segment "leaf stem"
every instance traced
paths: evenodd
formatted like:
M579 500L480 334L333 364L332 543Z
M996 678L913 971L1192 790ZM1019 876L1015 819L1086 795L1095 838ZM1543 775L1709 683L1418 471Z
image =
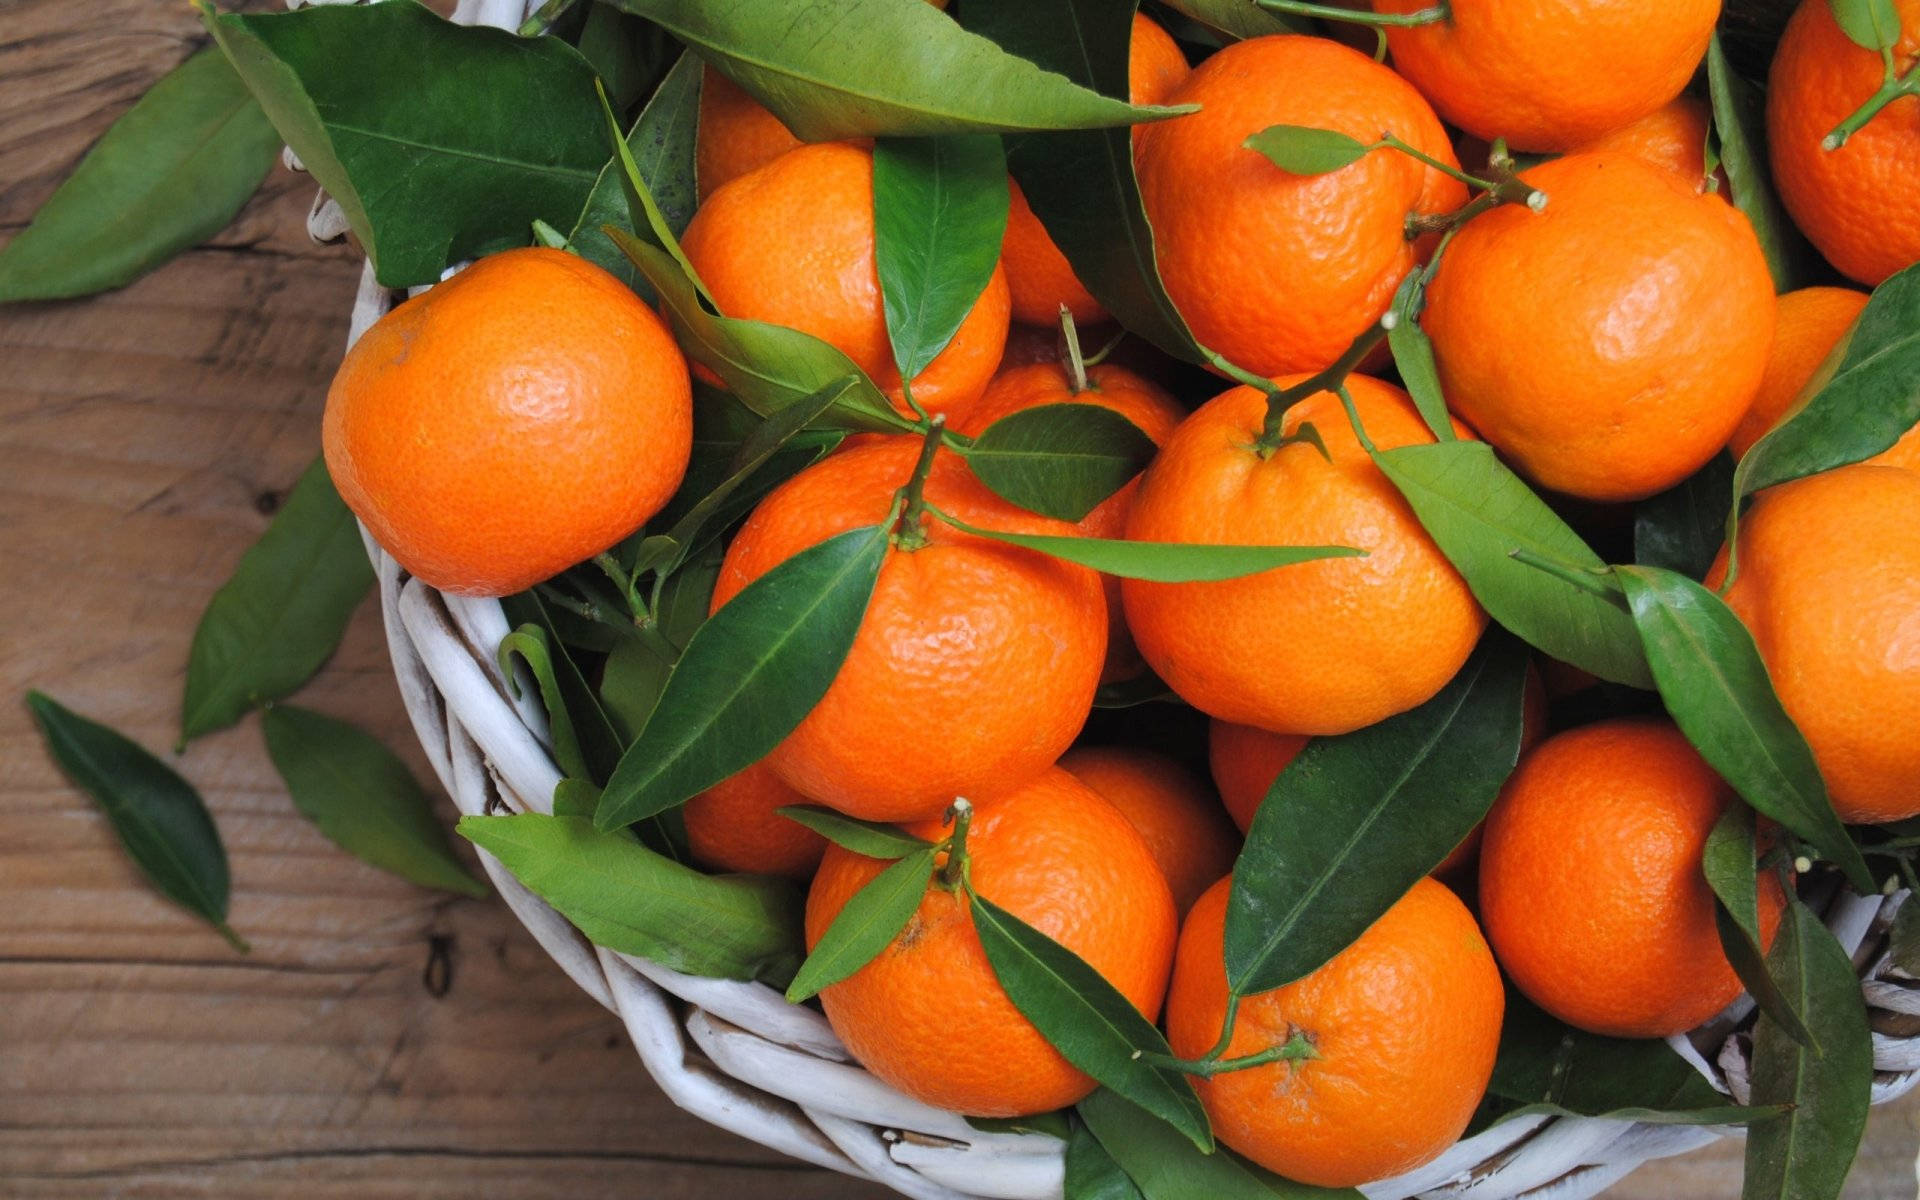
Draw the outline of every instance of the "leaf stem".
M924 489L936 452L943 439L945 418L943 413L929 419L924 430L921 451L910 478L898 496L903 505L893 540L898 548L908 551L919 549L927 543L928 537L922 525L926 508Z
M940 870L939 884L951 891L961 886L968 878L968 859L966 843L973 815L973 805L964 797L957 797L946 813L953 824L953 831L947 840L947 859Z
M1523 564L1534 568L1598 596L1621 604L1622 600L1618 585L1610 581L1609 572L1604 568L1589 568L1550 557L1522 547L1509 550L1509 557Z
M1112 353L1127 336L1127 332L1124 328L1119 330L1094 354L1084 356L1084 364L1089 367L1100 365L1105 362Z
M1069 308L1064 303L1060 307L1061 344L1068 369L1071 391L1075 395L1085 392L1089 386L1086 369L1074 319Z
M1870 121L1892 102L1904 96L1920 96L1920 63L1916 63L1904 76L1895 76L1890 52L1885 58L1885 76L1881 87L1858 108L1844 119L1824 137L1821 143L1821 150L1831 152L1843 147L1851 136Z
M214 921L214 928L228 943L236 951L243 954L251 954L251 948L248 942L243 938L225 921Z
M1220 1058L1210 1057L1188 1060L1166 1055L1148 1054L1141 1056L1154 1064L1204 1078L1263 1066L1280 1061L1300 1061L1319 1057L1317 1050L1305 1033L1295 1030L1284 1044L1235 1058Z
M1341 387L1346 379L1387 336L1399 321L1399 315L1390 309L1365 331L1330 365L1299 383L1283 389L1275 389L1268 385L1268 409L1261 436L1254 445L1263 458L1268 457L1285 442L1286 436L1282 430L1285 414L1291 406L1301 400L1324 391L1333 391Z
M636 622L644 619L648 614L648 609L639 595L634 577L629 575L611 553L603 552L594 557L592 561L610 580L620 592Z
M1335 5L1312 3L1307 0L1256 0L1259 6L1268 10L1289 15L1321 18L1376 27L1415 27L1449 20L1451 16L1450 4L1444 0L1429 7L1406 13L1379 13L1346 8Z

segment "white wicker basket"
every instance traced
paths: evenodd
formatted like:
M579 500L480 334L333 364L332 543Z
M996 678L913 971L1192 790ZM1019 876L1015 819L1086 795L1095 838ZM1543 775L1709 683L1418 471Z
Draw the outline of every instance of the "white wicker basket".
M822 1017L764 985L696 978L594 945L484 852L484 867L515 914L569 976L624 1021L648 1073L674 1102L712 1123L784 1153L929 1200L1057 1200L1063 1193L1063 1143L1048 1136L981 1132L955 1114L927 1107L876 1080L853 1062ZM560 774L548 747L545 717L531 688L512 699L494 653L509 625L498 602L445 596L408 575L369 538L395 671L408 713L435 773L463 813L548 811ZM1596 1195L1644 1162L1689 1151L1738 1129L1665 1126L1598 1118L1527 1116L1497 1124L1412 1173L1361 1188L1371 1200L1425 1197L1453 1200L1577 1200ZM1891 966L1885 946L1887 926L1907 894L1864 898L1838 891L1808 898L1854 957L1874 1026L1875 1104L1903 1095L1920 1078L1920 985ZM1716 1088L1745 1101L1752 1004L1744 998L1706 1027L1671 1042ZM454 19L512 28L535 6L528 0L461 0ZM349 342L386 311L395 299L367 270L353 311ZM315 237L334 239L345 231L336 207L321 196L308 222Z

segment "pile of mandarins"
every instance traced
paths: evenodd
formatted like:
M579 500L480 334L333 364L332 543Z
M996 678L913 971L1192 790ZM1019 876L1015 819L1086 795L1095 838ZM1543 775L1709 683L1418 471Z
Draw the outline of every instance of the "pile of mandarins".
M926 506L990 530L1181 543L1354 546L1366 552L1213 582L1122 580L920 515L897 533L849 654L819 703L766 758L685 805L691 850L711 869L809 878L808 944L884 866L774 813L804 803L940 840L966 797L969 887L1079 955L1193 1058L1221 1042L1230 1004L1221 946L1231 867L1256 808L1308 739L1358 730L1427 702L1461 669L1489 616L1368 452L1435 440L1382 353L1367 354L1341 388L1304 397L1270 430L1261 389L1234 385L1189 411L1164 360L1138 342L1084 373L1053 351L1061 310L1100 343L1107 317L1014 187L1000 265L943 352L904 384L892 358L876 269L872 149L857 143L808 144L712 68L700 99L697 208L682 248L719 313L798 329L833 344L911 415L905 396L963 436L1026 408L1077 401L1120 412L1159 447L1150 467L1075 525L1016 508L943 447L923 470ZM1440 218L1469 202L1460 167L1485 173L1495 139L1530 163L1516 174L1543 202L1491 204L1449 233L1422 318L1458 437L1481 439L1564 510L1601 526L1727 451L1739 457L1785 413L1862 311L1865 292L1836 284L1777 294L1760 241L1705 157L1708 107L1689 93L1720 9L1716 0L1561 5L1455 0L1446 21L1385 27L1386 63L1331 37L1270 35L1230 43L1193 65L1160 25L1135 17L1132 100L1199 108L1134 130L1135 167L1166 290L1199 342L1251 373L1290 387L1337 362L1440 246ZM1734 794L1664 714L1573 723L1558 704L1594 681L1544 658L1529 685L1526 749L1482 828L1340 955L1304 979L1237 1004L1229 1055L1305 1043L1307 1052L1195 1082L1223 1143L1295 1181L1342 1187L1410 1170L1458 1139L1486 1090L1503 1021L1503 976L1554 1017L1611 1037L1662 1038L1705 1022L1741 992L1718 939L1700 851ZM344 499L408 571L454 593L506 595L591 557L641 527L678 488L689 457L693 377L667 323L609 274L561 250L524 249L490 256L386 316L351 352L327 400L325 456ZM1723 598L1747 626L1845 821L1891 822L1920 808L1920 429L1880 456L1762 491L1739 529L1739 576ZM861 1064L910 1096L970 1115L1009 1117L1073 1105L1094 1086L1008 1000L985 957L964 895L940 875L886 949L819 995L829 1021ZM1881 58L1846 39L1824 0L1803 0L1774 59L1767 113L1772 170L1791 219L1840 275L1869 288L1920 257L1920 98L1897 99L1836 151L1820 141L1881 83ZM920 436L861 434L770 492L730 537L712 609L782 563L838 533L887 521L923 453ZM1203 758L1078 741L1099 688L1146 672L1211 721ZM1378 147L1337 171L1295 175L1244 144L1276 124L1334 130ZM1769 939L1785 901L1778 871L1760 873L1761 927ZM1902 70L1920 49L1920 0L1899 0ZM1425 0L1372 0L1376 13L1415 12Z

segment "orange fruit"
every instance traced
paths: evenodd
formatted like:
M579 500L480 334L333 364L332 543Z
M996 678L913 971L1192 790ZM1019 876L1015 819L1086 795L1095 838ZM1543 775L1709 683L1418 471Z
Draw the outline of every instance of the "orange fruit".
M1087 369L1088 390L1075 392L1067 368L1054 361L1002 370L976 404L955 426L957 432L975 436L1005 416L1038 406L1066 403L1096 404L1125 416L1157 445L1164 443L1187 413L1165 390L1125 368L1104 364ZM1103 683L1137 676L1143 664L1125 623L1117 577L1101 576L1108 603L1109 633ZM1138 482L1135 478L1094 508L1076 526L1081 536L1114 539L1123 537Z
M349 350L330 385L322 424L327 468L342 498L380 544L412 574L438 589L463 595L498 596L519 592L617 543L652 517L679 486L689 460L692 432L691 391L686 361L663 322L615 277L583 259L558 250L527 248L490 255L383 316Z
M1741 993L1741 985L1721 950L1714 919L1714 897L1700 868L1701 849L1734 794L1667 719L1627 718L1600 722L1555 735L1524 757L1487 819L1478 881L1482 920L1501 965L1519 988L1544 1010L1584 1030L1616 1037L1663 1037L1685 1031L1709 1019ZM1762 876L1762 933L1770 940L1785 899L1772 873Z
M682 237L682 248L722 314L796 328L835 345L900 404L903 389L891 351L876 265L871 151L844 142L803 146L721 187L699 208ZM998 267L948 345L912 382L913 397L929 410L956 415L981 394L998 364L1009 324L1005 275Z
M1809 743L1836 810L1848 822L1886 822L1920 813L1920 653L1920 473L1861 463L1797 480L1761 491L1738 528L1738 574L1724 599L1752 633L1782 703ZM1724 578L1725 550L1707 578L1714 587Z
M1086 568L959 531L929 516L923 527L929 542L917 550L890 549L851 650L822 699L765 760L789 785L818 802L863 819L894 821L935 817L960 795L977 803L1018 787L1051 766L1077 735L1089 711L1105 652L1106 619L1098 575ZM837 452L783 483L756 507L727 550L712 600L715 611L754 579L795 554L841 532L884 522L919 453L919 439L893 436ZM955 455L941 451L924 488L927 503L978 527L1015 532L1072 535L1073 527L1016 508L987 491Z
M1610 131L1577 148L1580 153L1625 153L1672 172L1697 190L1704 189L1706 176L1704 151L1710 122L1710 113L1705 103L1691 96L1681 95L1637 120Z
M1372 144L1385 130L1449 165L1455 160L1445 132L1424 99L1396 74L1356 51L1323 38L1267 35L1232 44L1203 62L1165 102L1200 104L1200 111L1143 127L1137 142L1136 161L1143 201L1154 230L1158 263L1167 289L1199 341L1240 366L1266 376L1315 371L1329 364L1385 311L1400 280L1424 258L1427 242L1409 242L1404 232L1407 215L1451 210L1465 200L1464 185L1400 152L1382 148L1331 174L1308 178L1289 173L1242 143L1275 123L1328 128Z
M1001 255L1010 291L1013 319L1030 324L1054 325L1061 307L1065 306L1078 323L1091 324L1109 319L1105 310L1080 282L1069 263L1032 211L1018 184L1010 182L1010 207ZM1178 45L1161 27L1143 14L1134 14L1129 55L1129 100L1136 105L1160 105L1191 71Z
M1403 1173L1439 1155L1463 1133L1490 1081L1504 1011L1504 992L1493 956L1466 907L1444 886L1423 878L1347 949L1300 981L1243 999L1226 1058L1241 1057L1305 1039L1313 1056L1234 1071L1194 1081L1216 1134L1225 1145L1291 1180L1324 1187L1347 1187ZM1211 1050L1223 1029L1227 994L1222 935L1231 881L1222 880L1196 903L1182 930L1167 1005L1167 1033L1174 1053L1191 1059Z
M688 800L683 809L688 844L695 861L715 871L779 875L804 880L811 876L827 846L826 838L776 812L780 807L810 804L809 799L789 787L763 763L756 763Z
M1728 448L1738 459L1786 414L1829 356L1851 330L1869 296L1847 288L1809 287L1781 295L1777 302L1777 317L1773 341L1760 387L1741 422L1729 439ZM1920 470L1920 426L1905 433L1893 447L1865 461L1871 464Z
M1250 830L1253 818L1278 776L1306 745L1308 737L1297 734L1282 734L1214 718L1209 723L1209 768L1226 810L1243 834Z
M1282 733L1345 733L1415 706L1433 696L1465 663L1487 619L1463 581L1358 441L1336 395L1320 392L1290 407L1283 426L1289 434L1312 422L1332 459L1305 441L1286 444L1264 459L1255 447L1267 412L1266 396L1250 387L1223 392L1182 423L1142 477L1126 532L1134 540L1213 544L1336 545L1363 549L1367 556L1321 559L1222 582L1171 584L1126 580L1122 586L1127 622L1146 661L1183 699L1211 716ZM1434 440L1404 392L1368 377L1355 375L1347 382L1360 417L1373 442L1382 449Z
M1729 204L1634 156L1616 154L1567 156L1535 167L1523 176L1550 197L1543 211L1503 204L1462 226L1430 286L1425 319L1447 399L1456 412L1517 467L1543 487L1595 501L1643 499L1688 477L1723 446L1759 386L1774 322L1773 286L1763 254L1745 216Z
M1920 175L1920 97L1909 95L1892 101L1835 151L1821 148L1824 137L1878 91L1884 73L1880 56L1853 43L1836 23L1826 0L1803 0L1786 26L1771 66L1766 119L1773 176L1782 200L1797 225L1832 264L1850 278L1871 286L1920 259L1920 190L1912 185ZM1902 28L1893 53L1896 72L1909 73L1920 56L1920 0L1892 0Z
M1385 30L1394 68L1419 88L1446 120L1483 139L1505 138L1515 150L1563 152L1640 119L1675 98L1692 78L1705 53L1721 8L1719 0L1610 0L1602 4L1516 0L1452 0L1447 20L1414 27L1391 27ZM1406 13L1429 7L1429 0L1371 0L1375 13Z
M1061 758L1059 765L1119 810L1143 836L1170 887L1177 913L1183 917L1202 892L1231 870L1241 841L1215 797L1186 768L1164 755L1129 747L1076 747Z
M935 879L904 929L879 955L845 980L819 994L829 1023L856 1059L881 1080L926 1104L975 1116L1007 1117L1047 1111L1075 1103L1095 1085L1062 1057L1009 1001L987 961L965 899ZM1172 898L1144 839L1118 810L1063 770L1052 768L976 811L966 845L973 891L1076 953L1150 1019L1158 1015L1178 927ZM815 946L849 899L889 864L830 846L808 896L804 928L809 948ZM910 827L910 831L933 841L947 832L936 820Z
M703 203L722 185L759 168L803 144L779 118L723 74L709 66L703 67L695 148L695 173L699 200Z

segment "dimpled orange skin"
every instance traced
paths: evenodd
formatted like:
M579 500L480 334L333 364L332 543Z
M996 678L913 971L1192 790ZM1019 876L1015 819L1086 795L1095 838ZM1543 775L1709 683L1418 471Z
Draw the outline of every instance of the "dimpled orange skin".
M1738 459L1785 415L1833 350L1850 331L1869 298L1865 293L1846 288L1808 287L1778 297L1775 333L1762 382L1742 421L1729 439L1728 448ZM1920 425L1908 431L1889 449L1865 461L1870 464L1920 470Z
M1106 615L1098 575L1087 568L964 533L928 517L928 545L913 551L890 550L849 654L822 700L765 760L788 784L820 803L865 820L898 821L936 817L959 795L979 803L1019 786L1051 766L1077 735L1089 711L1105 655ZM715 611L752 580L804 549L843 531L884 522L920 451L918 438L877 437L870 443L838 452L800 473L769 495L746 521L726 553L712 601ZM924 489L927 503L978 527L1033 534L1074 535L1073 527L1017 509L986 490L956 456L942 451Z
M1580 153L1627 153L1674 173L1697 191L1705 187L1705 147L1710 117L1708 108L1701 100L1682 95L1634 122L1604 134L1577 148Z
M811 877L827 845L826 838L776 812L781 807L811 804L810 800L787 785L763 763L756 763L688 800L683 809L688 845L695 860L710 870L778 875L801 880Z
M1187 412L1163 388L1124 368L1104 363L1088 369L1089 390L1075 393L1067 369L1055 361L1005 369L993 381L981 398L955 427L958 432L974 437L1005 416L1037 406L1065 403L1096 404L1125 416L1157 445L1164 444ZM1144 666L1125 622L1118 577L1102 575L1109 616L1108 648L1102 683L1134 678ZM1137 477L1100 503L1075 525L1082 536L1112 539L1122 538L1138 483Z
M1920 259L1920 146L1920 96L1896 98L1834 152L1820 148L1826 135L1875 93L1883 80L1881 56L1854 44L1833 19L1827 0L1803 0L1782 36L1770 72L1766 121L1775 184L1794 222L1837 269L1856 281L1872 286ZM1920 55L1920 0L1894 0L1902 31L1894 50L1896 73L1908 73Z
M1700 64L1722 7L1718 0L1452 0L1449 19L1424 26L1386 29L1392 65L1425 94L1446 120L1485 140L1504 137L1514 150L1562 152L1639 119L1679 95ZM1430 7L1430 0L1371 0L1375 13L1407 13Z
M1549 196L1544 211L1503 204L1462 226L1429 290L1424 322L1450 406L1522 472L1547 489L1597 501L1640 500L1691 475L1723 446L1758 388L1774 323L1774 289L1763 254L1745 216L1717 196L1699 193L1676 176L1628 155L1571 155L1537 166L1523 176Z
M321 433L328 470L344 502L409 573L443 591L474 597L516 593L612 546L652 517L682 482L693 435L687 363L663 322L612 275L575 255L533 247L491 255L382 316L348 351L329 388Z
M1007 275L1013 319L1027 324L1054 325L1063 304L1078 323L1091 324L1107 320L1109 315L1078 279L1068 261L1034 215L1017 183L1011 183L1009 212L1001 257ZM1129 101L1136 105L1159 105L1189 74L1190 68L1176 42L1160 26L1142 14L1134 14L1129 55Z
M1093 1090L1094 1082L1069 1064L1015 1008L996 980L963 900L935 882L900 935L872 961L819 996L830 1024L857 1060L880 1079L926 1104L975 1116L1004 1117L1033 1114L1073 1104ZM1050 768L1026 785L977 809L967 841L974 891L1079 955L1151 1020L1158 1016L1178 930L1172 898L1145 841L1120 812L1062 769ZM809 892L804 929L809 947L815 946L850 897L889 864L831 846ZM909 830L932 841L947 835L940 823L931 820Z
M1586 725L1551 737L1526 756L1503 789L1486 822L1478 883L1482 922L1502 966L1517 986L1543 1009L1579 1028L1614 1037L1665 1037L1697 1026L1728 1005L1742 990L1716 934L1713 896L1699 865L1706 838L1734 794L1666 719L1626 718ZM1762 934L1770 941L1785 899L1770 871L1761 877Z
M1724 599L1752 632L1781 702L1810 745L1837 812L1848 822L1885 822L1920 813L1920 643L1920 473L1861 463L1775 486L1760 493L1740 524L1738 574ZM1724 578L1725 549L1707 579L1716 588Z
M1430 1160L1458 1140L1480 1102L1491 1076L1504 1012L1504 993L1494 958L1468 910L1446 887L1423 878L1349 947L1303 980L1243 1000L1226 1057L1237 1057L1284 1045L1297 1031L1313 1044L1318 1057L1224 1073L1195 1083L1217 1136L1225 1145L1289 1179L1318 1186L1347 1187L1396 1175ZM1196 903L1182 931L1167 1003L1167 1034L1175 1055L1194 1058L1212 1049L1224 1024L1227 989L1222 938L1231 880L1221 880Z
M1061 758L1059 765L1116 807L1143 836L1172 891L1177 913L1183 917L1203 891L1231 870L1242 841L1215 796L1181 764L1164 755L1132 747L1076 747Z
M1425 256L1427 243L1406 241L1407 214L1447 211L1465 202L1461 183L1395 150L1380 149L1335 172L1315 177L1291 175L1242 142L1275 123L1331 129L1371 143L1385 130L1451 166L1456 161L1444 130L1420 94L1393 72L1339 43L1305 36L1265 36L1234 43L1210 57L1165 102L1201 104L1201 111L1144 126L1135 145L1137 172L1165 286L1200 342L1242 367L1266 376L1317 370L1329 364L1385 311L1400 280Z
M1132 540L1218 544L1349 546L1367 556L1321 559L1222 582L1170 584L1125 580L1122 587L1128 625L1145 660L1184 700L1212 716L1277 732L1323 734L1348 732L1416 706L1434 695L1466 660L1485 625L1486 615L1402 498L1359 445L1337 396L1320 392L1289 408L1283 429L1290 433L1311 421L1332 459L1307 442L1289 443L1263 460L1254 448L1268 408L1264 394L1245 386L1221 394L1183 422L1142 478L1127 530ZM1382 449L1434 441L1404 392L1363 375L1347 383L1372 442Z
M699 199L703 203L719 187L766 164L803 144L773 113L720 72L709 66L703 68L695 149L695 168Z
M876 264L871 151L844 142L802 146L721 187L697 211L682 237L682 247L722 314L794 327L828 342L847 355L900 405L902 391L889 340ZM946 348L912 382L914 398L929 410L955 416L980 395L998 366L1009 324L1005 272L997 268Z

